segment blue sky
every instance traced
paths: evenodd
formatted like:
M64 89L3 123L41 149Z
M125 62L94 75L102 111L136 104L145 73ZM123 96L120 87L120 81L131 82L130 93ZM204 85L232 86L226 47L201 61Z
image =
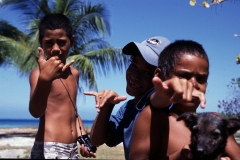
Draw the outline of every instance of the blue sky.
M228 95L227 84L234 78L240 77L240 65L236 65L236 56L240 51L240 37L233 37L235 33L240 34L240 2L231 1L223 3L222 5L212 6L209 9L198 6L193 7L189 5L189 0L128 0L109 0L103 2L109 11L109 16L111 27L111 36L106 38L112 46L121 48L131 41L141 42L150 37L159 35L167 37L171 41L178 39L190 39L198 42L202 44L209 56L210 62L210 73L206 95L207 99L206 109L198 109L197 112L210 111L218 111L218 100L226 99ZM28 77L21 77L14 68L6 68L0 67L0 118L12 118L29 119L33 118L28 111L29 94L30 90L28 81ZM99 90L108 89L114 90L120 95L127 95L125 88L126 84L125 77L125 73L110 73L107 78L101 77L97 77L97 82ZM97 113L95 107L95 102L94 97L88 97L84 100L81 96L78 96L77 104L79 113L83 119L93 120ZM18 25L21 29L25 27L20 24L21 19L21 15L15 12L4 9L0 9L0 19L5 19L14 25ZM113 113L117 111L123 102L115 106ZM94 3L102 1L95 0ZM203 0L196 0L200 3ZM128 96L128 100L133 97Z

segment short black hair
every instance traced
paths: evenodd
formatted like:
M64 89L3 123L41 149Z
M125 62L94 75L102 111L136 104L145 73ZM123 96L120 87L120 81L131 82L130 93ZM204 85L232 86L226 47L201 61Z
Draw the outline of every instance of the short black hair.
M61 29L65 30L67 35L69 38L70 40L73 35L73 30L72 25L68 17L62 14L56 13L51 13L53 14L48 14L43 17L40 21L38 25L39 33L39 40L41 41L44 35L45 30L50 30Z
M209 69L209 60L207 55L202 45L194 41L190 40L175 40L177 41L173 42L166 47L160 54L158 61L158 68L160 68L163 74L163 76L164 80L168 79L170 74L174 72L175 67L178 63L182 56L186 54L193 55L200 57L206 60L208 64L208 71Z

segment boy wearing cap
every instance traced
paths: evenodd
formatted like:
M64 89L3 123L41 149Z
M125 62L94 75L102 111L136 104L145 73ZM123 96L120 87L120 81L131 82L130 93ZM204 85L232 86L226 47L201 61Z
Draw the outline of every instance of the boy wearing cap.
M154 71L158 64L158 57L161 52L170 42L167 38L159 36L145 39L142 43L132 42L128 43L123 49L123 53L131 56L131 62L126 72L126 79L127 83L126 90L129 95L135 97L121 106L116 115L111 115L114 106L124 100L126 100L126 96L120 96L115 92L111 90L103 90L99 92L84 92L85 95L95 96L96 102L96 108L98 108L98 114L96 118L92 127L90 137L93 144L97 146L104 144L104 143L110 147L115 146L122 142L124 147L125 159L128 159L132 132L135 120L140 112L149 104L149 99L154 90L153 88L152 79L154 75Z

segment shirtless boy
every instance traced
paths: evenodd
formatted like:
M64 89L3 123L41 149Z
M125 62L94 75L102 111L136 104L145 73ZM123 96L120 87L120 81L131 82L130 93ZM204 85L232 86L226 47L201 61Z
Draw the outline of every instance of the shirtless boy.
M156 92L151 95L151 105L147 106L141 113L136 121L133 132L132 141L130 149L130 159L163 159L191 159L191 154L185 155L183 154L190 143L190 132L183 121L176 121L177 117L184 112L195 112L198 106L204 107L206 102L204 93L205 94L209 72L209 62L208 57L202 46L196 42L187 40L179 40L167 46L159 56L158 67L155 72L155 76L153 81ZM232 160L236 160L240 158L240 149L233 136L229 136L226 151L228 155ZM166 108L161 110L156 108Z
M68 158L79 159L80 157L78 153L77 138L80 134L80 124L81 128L82 134L86 134L80 117L77 115L75 110L77 94L79 75L79 71L70 65L74 63L74 61L66 62L67 57L71 46L73 45L74 37L71 23L67 17L61 14L48 14L39 22L39 42L41 47L38 48L39 52L38 67L32 70L29 78L30 88L30 94L29 111L33 117L40 118L38 131L35 140L30 156L31 159L40 158L53 159Z
M115 105L124 100L126 100L126 96L120 96L115 92L111 90L105 90L98 92L85 92L86 95L90 95L95 96L96 102L96 106L98 109L98 114L94 122L91 132L91 142L95 145L101 145L105 143L110 147L115 146L122 142L124 147L125 159L128 159L129 155L129 149L132 136L132 131L135 120L144 107L149 103L149 98L153 91L152 79L154 75L154 71L157 66L158 56L161 51L171 42L164 37L160 36L155 36L145 40L141 43L133 42L128 43L123 49L123 53L131 56L131 62L126 72L126 83L127 81L126 89L127 93L131 96L133 96L133 99L129 100L124 104L120 108L115 115L111 115L113 109Z

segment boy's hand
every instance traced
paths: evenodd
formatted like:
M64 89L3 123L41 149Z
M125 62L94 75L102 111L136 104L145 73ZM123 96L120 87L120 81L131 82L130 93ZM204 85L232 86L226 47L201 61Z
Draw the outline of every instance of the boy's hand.
M179 156L178 160L189 160L193 159L193 156L191 151L189 145L185 145L181 151L180 158ZM230 157L221 157L220 160L231 160Z
M174 78L172 78L163 82L159 77L154 77L152 80L153 83L155 88L156 94L156 95L158 98L159 99L164 99L166 106L172 103L182 103L191 102L193 98L197 98L199 99L201 108L205 108L206 101L205 94L202 92L201 92L194 88L192 84L185 79L181 79L176 77Z
M80 152L79 150L80 154L84 157L91 158L96 158L96 153L92 152L90 152L86 149L88 148L83 145L85 144L83 144L79 146Z
M58 56L54 56L49 59L46 61L44 57L44 52L42 48L40 47L38 47L39 53L38 63L40 71L40 74L41 78L47 81L50 81L55 79L59 77L70 65L74 63L74 60L73 60L68 63L64 65L61 61Z
M113 104L117 104L121 102L122 101L126 100L128 98L125 96L120 96L115 92L111 90L103 90L99 92L93 92L95 91L89 92L84 92L85 95L95 96L96 106L97 109L98 107L98 112L100 112L101 107L102 107L106 104L108 103Z
M189 145L186 145L182 148L180 156L178 159L181 160L191 160L193 157L192 153L189 147Z

